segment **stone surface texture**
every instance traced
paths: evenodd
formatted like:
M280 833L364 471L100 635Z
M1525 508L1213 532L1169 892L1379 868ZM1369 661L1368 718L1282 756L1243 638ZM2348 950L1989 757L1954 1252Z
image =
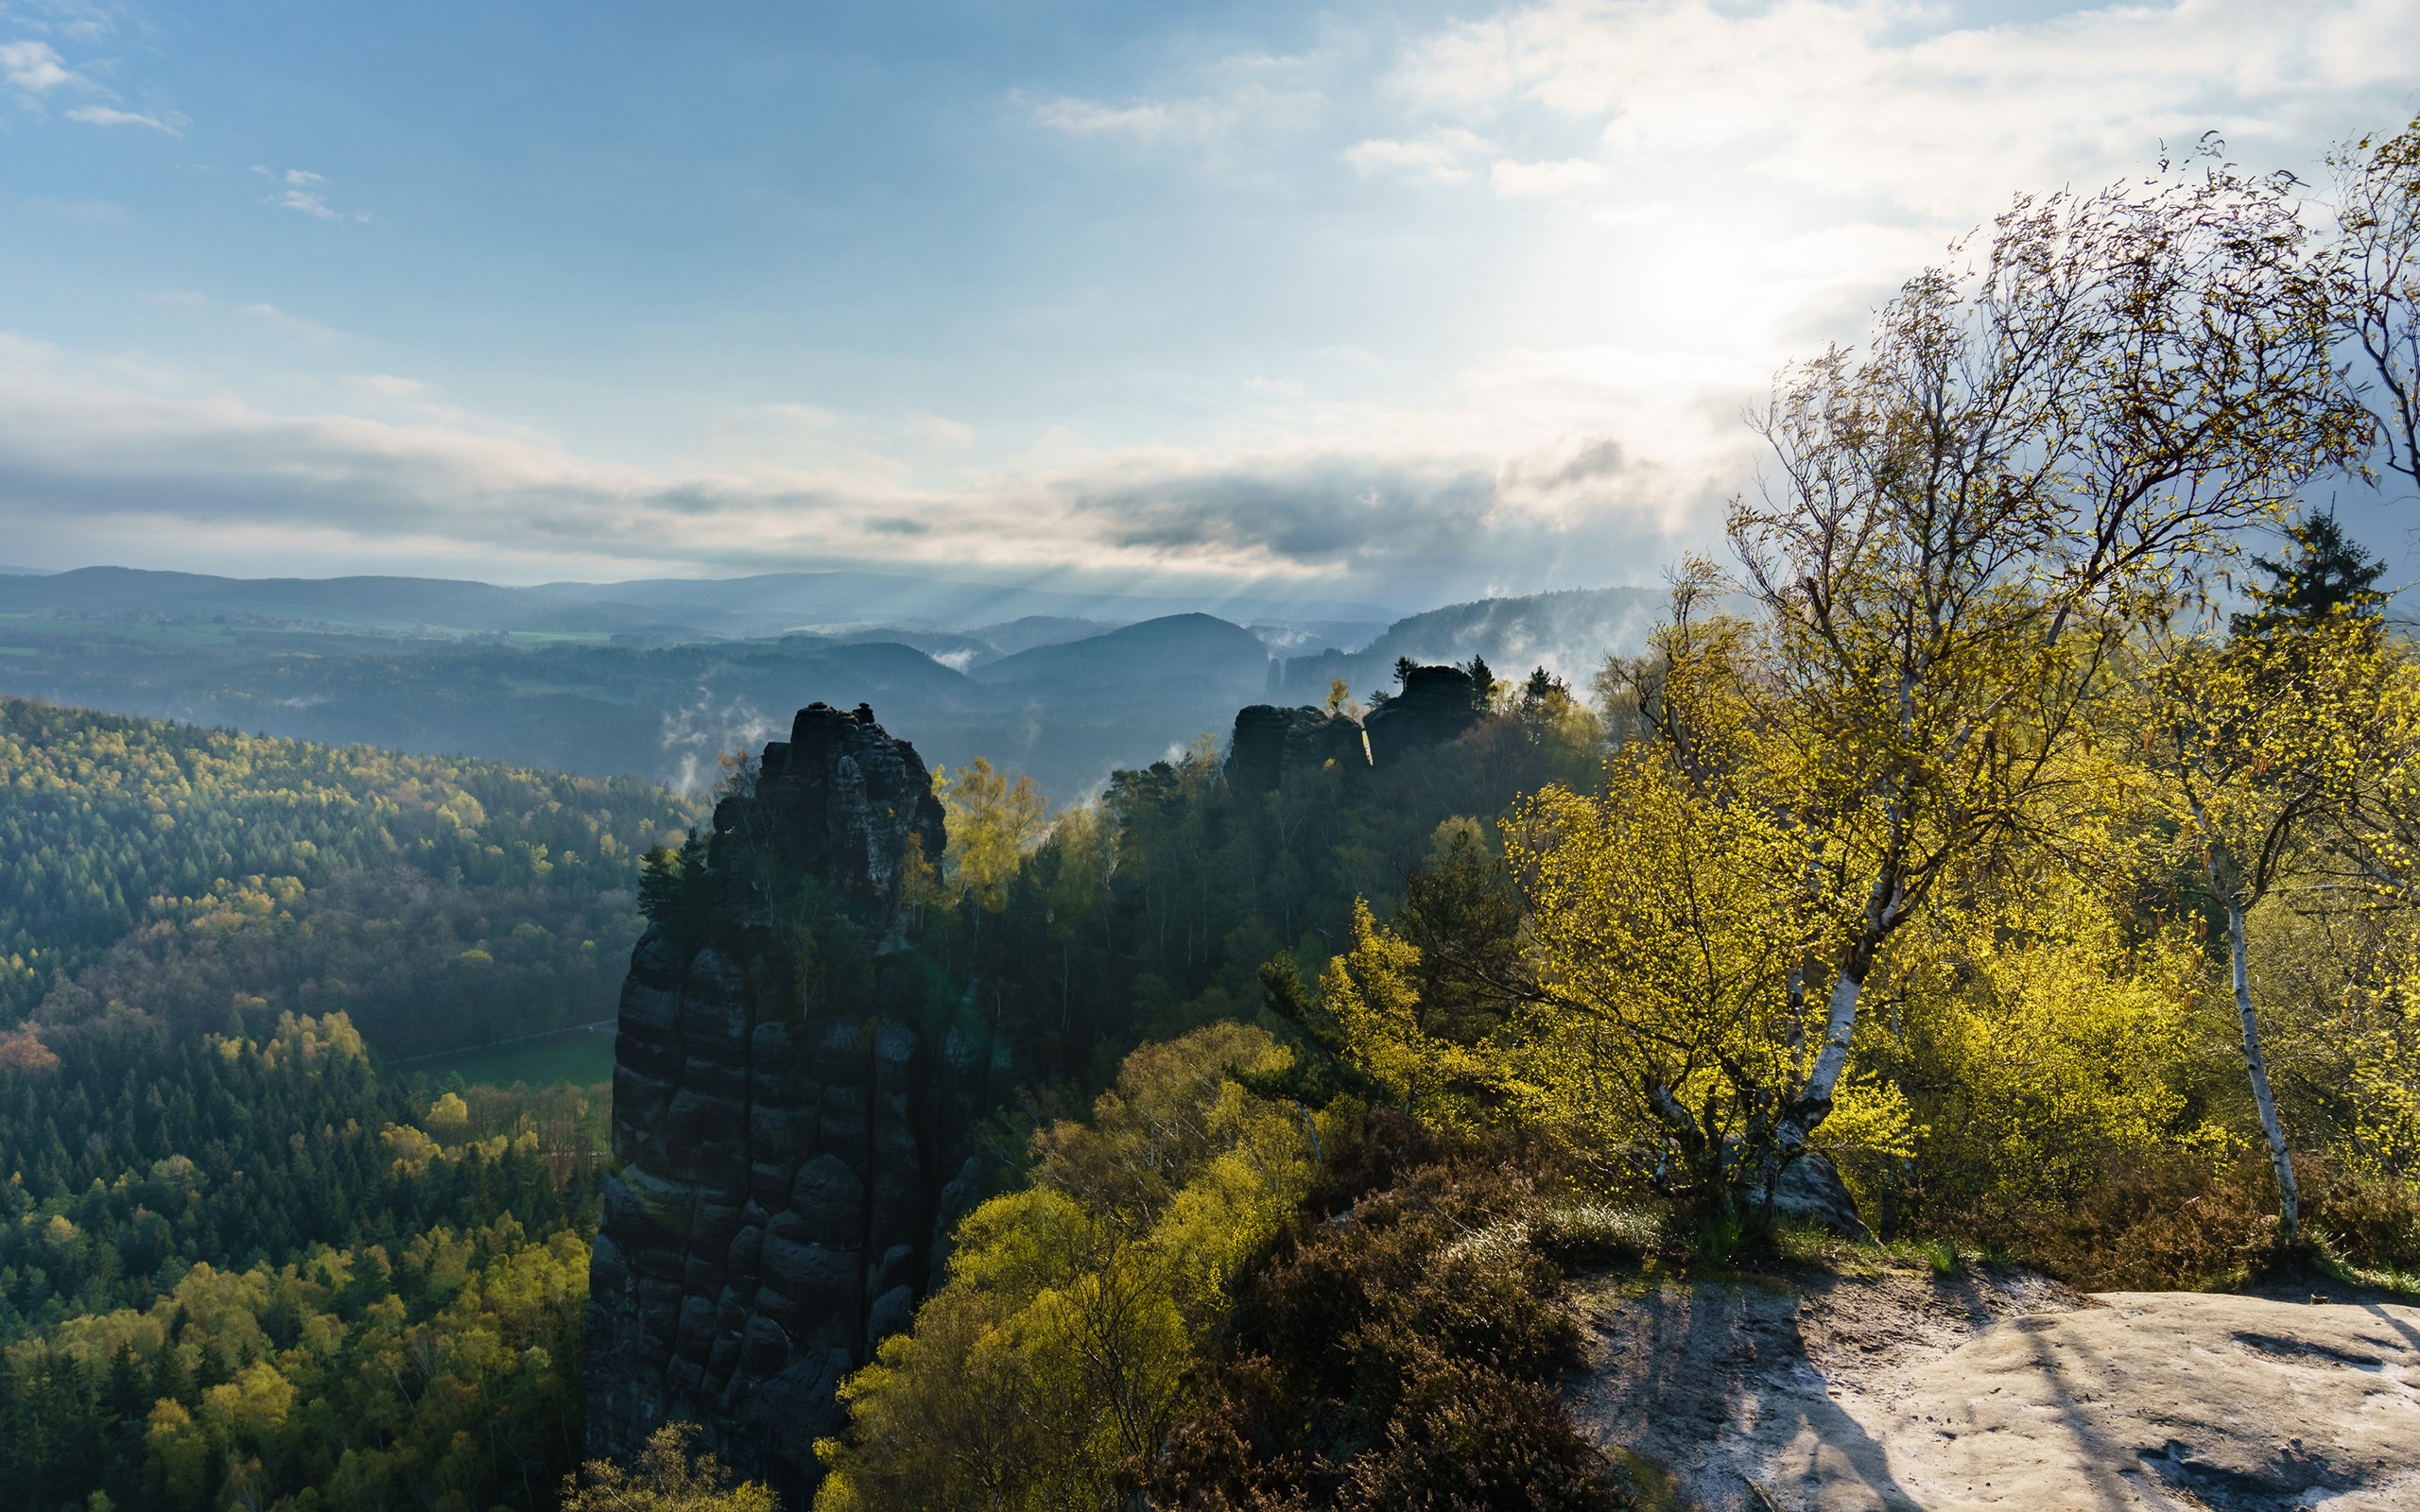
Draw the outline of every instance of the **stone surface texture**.
M621 1003L614 1096L614 1165L594 1252L583 1373L591 1452L627 1455L666 1420L699 1422L708 1446L801 1505L814 1482L812 1441L841 1426L832 1387L889 1333L903 1329L936 1277L946 1237L975 1195L971 1129L1009 1083L1007 1054L910 949L903 880L918 857L939 860L943 818L924 763L860 707L852 713L818 704L799 713L789 741L767 747L753 789L718 803L706 865L716 899L709 922L682 938L653 924L635 947Z
M1703 1512L2206 1512L2286 1508L2360 1512L2420 1508L2420 1308L2393 1302L2193 1294L2073 1294L2040 1277L2006 1270L1931 1273L1880 1268L1798 1284L1606 1281L1580 1289L1591 1366L1565 1385L1576 1421L1641 1477L1669 1474L1668 1493Z

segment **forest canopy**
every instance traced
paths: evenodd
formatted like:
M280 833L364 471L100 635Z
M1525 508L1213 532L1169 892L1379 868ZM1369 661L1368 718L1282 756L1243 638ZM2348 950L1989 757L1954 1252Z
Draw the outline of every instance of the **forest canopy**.
M376 1050L393 1057L446 1049L608 1016L621 964L639 925L633 899L639 855L696 818L687 803L650 784L543 773L495 763L320 746L0 699L0 1024L30 1020L39 1033L126 1015L188 1033L273 1022L279 1013L345 1013Z

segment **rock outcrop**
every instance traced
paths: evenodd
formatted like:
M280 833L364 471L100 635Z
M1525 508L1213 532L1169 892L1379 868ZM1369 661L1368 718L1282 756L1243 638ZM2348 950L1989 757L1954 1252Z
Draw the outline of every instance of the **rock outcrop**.
M1287 708L1264 704L1246 707L1236 714L1227 765L1228 781L1240 791L1264 793L1293 785L1306 774L1324 769L1331 762L1346 772L1366 771L1371 763L1361 726L1351 718L1308 706Z
M1461 735L1480 722L1472 676L1461 667L1426 664L1409 669L1397 695L1369 714L1363 722L1373 765L1383 768L1413 750L1444 744Z
M1587 1365L1565 1380L1565 1399L1582 1431L1625 1460L1637 1482L1670 1476L1669 1502L1719 1512L1806 1507L1852 1512L2007 1512L2011 1509L2202 1512L2327 1506L2333 1512L2378 1512L2420 1506L2420 1309L2381 1300L2171 1294L2075 1294L2044 1278L1996 1266L1937 1277L1868 1251L1855 1266L1786 1283L1601 1278L1574 1287Z
M1227 764L1228 781L1241 792L1265 793L1290 787L1306 776L1333 765L1350 775L1388 766L1413 751L1449 743L1480 723L1472 677L1463 668L1439 665L1410 668L1398 694L1361 720L1310 706L1253 705L1237 712Z
M841 1426L832 1387L889 1333L905 1328L936 1276L946 1236L976 1195L971 1129L1009 1083L1008 1050L912 948L903 884L915 867L941 857L944 825L928 772L910 745L888 735L863 705L851 713L816 704L799 713L789 741L767 746L753 788L718 803L708 848L634 949L616 1039L612 1173L594 1254L583 1372L591 1452L628 1455L663 1421L697 1421L709 1447L801 1505L815 1480L812 1440Z

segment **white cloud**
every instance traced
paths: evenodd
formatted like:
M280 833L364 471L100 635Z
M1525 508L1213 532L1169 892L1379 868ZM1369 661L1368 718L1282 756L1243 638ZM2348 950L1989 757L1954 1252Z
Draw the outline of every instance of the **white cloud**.
M977 434L972 426L939 415L925 414L911 417L905 427L906 434L911 444L919 449L934 453L952 454L962 452L974 443Z
M47 43L36 41L18 41L0 44L0 77L12 87L38 95L61 85L83 82L78 76L66 69L59 53Z
M1059 94L1037 99L1022 93L1011 95L1011 103L1027 110L1035 124L1066 136L1141 143L1171 142L1213 148L1212 161L1224 164L1227 145L1244 139L1288 140L1319 121L1328 104L1325 94L1310 81L1322 60L1315 58L1245 54L1222 57L1194 71L1189 92L1166 97L1142 96L1113 102Z
M292 315L270 303L258 302L236 307L236 314L287 334L318 341L342 340L344 334L331 327Z
M183 134L180 118L164 119L160 117L95 105L75 108L65 112L68 119L87 124L101 126L130 125L143 127L181 138Z
M1609 170L1600 163L1579 159L1547 162L1526 163L1509 159L1496 161L1490 169L1490 182L1497 194L1511 198L1559 198L1570 196L1600 186L1612 179Z
M322 195L301 189L289 189L267 198L265 202L276 207L291 210L317 219L332 221L343 218L327 204Z
M1175 131L1197 132L1204 122L1201 109L1190 105L1146 102L1116 106L1072 97L1058 97L1039 103L1032 112L1038 124L1056 130L1081 136L1119 135L1149 139Z
M382 373L348 375L345 381L350 385L367 393L385 398L421 400L440 392L437 387L422 381L397 375Z
M1356 143L1341 154L1342 160L1360 172L1400 169L1417 178L1444 182L1461 182L1473 177L1468 160L1494 150L1487 139L1463 128L1438 128L1409 140L1375 138Z
M13 4L0 5L0 18L30 31L47 35L71 37L83 42L96 41L116 31L116 21L108 9L86 0L14 0Z
M280 172L257 163L251 167L251 174L286 186L263 199L265 204L292 211L314 219L331 222L347 221L369 224L373 218L368 212L358 210L343 211L331 205L327 196L320 187L329 181L325 176L313 171L290 167Z
M1186 332L1165 350L1049 328L1091 369L1073 381L1058 348L1035 361L1053 406L1046 434L1030 407L925 394L872 415L750 398L585 452L467 411L432 385L379 373L262 384L278 401L217 398L225 387L0 350L0 526L100 518L95 540L139 515L169 532L371 557L440 543L470 561L585 561L705 570L852 559L1146 574L1177 571L1467 586L1652 577L1676 542L1703 544L1755 455L1739 417L1788 358L1858 336L1880 297L2019 190L2108 182L2217 127L2252 165L2310 167L2328 140L2407 118L2420 77L2420 0L2154 0L1977 27L1939 0L1553 0L1489 9L1484 1L1393 49L1383 27L1313 59L1209 59L1169 79L1120 78L1078 94L1008 95L1005 113L1069 154L1140 150L1218 165L1253 192L1236 220L1279 256L1236 260L1259 304L1294 323L1275 339L1190 318L1236 289L1178 290L1141 325ZM260 165L255 196L317 221L358 218L320 173ZM1352 174L1439 191L1332 193ZM246 318L300 334L334 335L264 304ZM1113 264L1100 287L1163 291Z
M2013 188L2097 180L2139 167L2160 140L2182 145L2217 127L2248 157L2277 148L2362 94L2405 105L2420 51L2420 10L2406 0L2320 0L2288 7L2266 0L2192 0L2120 5L1988 26L1945 26L1940 8L1920 0L1785 0L1751 10L1691 0L1551 0L1446 27L1410 49L1395 77L1402 94L1425 108L1481 121L1528 108L1598 127L1608 167L1650 170L1677 162L1721 163L1725 180L1764 180L1820 194L1879 198L1917 216L1964 218L1994 206Z

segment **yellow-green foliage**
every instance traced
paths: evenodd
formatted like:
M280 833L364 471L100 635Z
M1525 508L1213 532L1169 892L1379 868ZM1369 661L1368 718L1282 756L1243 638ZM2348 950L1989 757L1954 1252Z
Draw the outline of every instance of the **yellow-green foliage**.
M2251 929L2256 987L2270 1025L2269 1050L2280 1099L2290 1122L2358 1171L2420 1188L2420 922L2400 910L2305 910L2256 915Z
M769 1488L757 1482L731 1485L729 1476L713 1454L691 1455L688 1446L696 1432L694 1425L674 1423L657 1427L631 1469L604 1460L588 1462L579 1479L566 1479L560 1512L774 1512L777 1503Z
M55 1357L101 1381L124 1353L170 1370L183 1385L138 1404L145 1504L167 1512L194 1512L212 1503L284 1512L367 1512L407 1503L443 1512L483 1509L536 1473L543 1482L576 1451L578 1330L586 1297L588 1246L568 1231L536 1243L509 1218L471 1234L437 1228L398 1248L320 1249L300 1264L233 1271L198 1263L148 1309L88 1314L9 1348L5 1366L20 1383L43 1379Z
M931 1508L1112 1509L1125 1505L1117 1472L1157 1448L1185 1404L1190 1372L1226 1306L1231 1278L1288 1216L1311 1173L1312 1133L1301 1109L1250 1093L1226 1074L1229 1068L1268 1074L1287 1065L1288 1054L1260 1030L1225 1022L1133 1053L1086 1125L1062 1123L1037 1136L1033 1184L983 1204L959 1228L947 1283L920 1309L912 1332L886 1340L875 1362L842 1384L851 1435L820 1446L830 1471L816 1503L821 1512Z
M974 896L988 909L996 913L1004 906L1009 885L1018 874L1027 855L1046 833L1047 802L1029 776L1019 774L1012 781L979 755L967 767L952 772L944 769L936 787L947 816L947 840L942 873L946 887Z
M1523 1095L1506 1042L1499 1037L1486 1043L1465 1044L1443 1033L1435 1022L1443 1006L1425 998L1419 979L1422 956L1413 944L1376 923L1365 900L1355 900L1352 950L1332 958L1320 985L1321 1005L1339 1022L1353 1063L1393 1105L1437 1125L1466 1125Z
M1706 1186L1725 1141L1754 1140L1770 1127L1784 1098L1803 1081L1821 1040L1827 981L1812 972L1824 956L1826 912L1806 885L1815 868L1803 835L1756 804L1718 801L1693 785L1669 744L1636 742L1607 762L1603 792L1594 797L1548 787L1505 825L1507 854L1525 888L1541 998L1524 1052L1549 1114L1583 1144L1648 1155L1669 1149ZM1821 1131L1827 1141L1893 1148L1907 1139L1905 1105L1893 1087L1851 1074Z
M1894 981L1904 1039L1893 1040L1881 1022L1871 1027L1876 1056L1914 1096L1921 1167L1935 1200L2065 1200L2103 1180L2112 1164L2145 1159L2164 1149L2222 1149L2225 1136L2188 1118L2183 1075L2195 1049L2195 992L2207 979L2207 966L2190 937L2171 927L2131 941L2107 893L2055 867L2044 866L1984 903L1937 913L1904 952L1915 963Z

